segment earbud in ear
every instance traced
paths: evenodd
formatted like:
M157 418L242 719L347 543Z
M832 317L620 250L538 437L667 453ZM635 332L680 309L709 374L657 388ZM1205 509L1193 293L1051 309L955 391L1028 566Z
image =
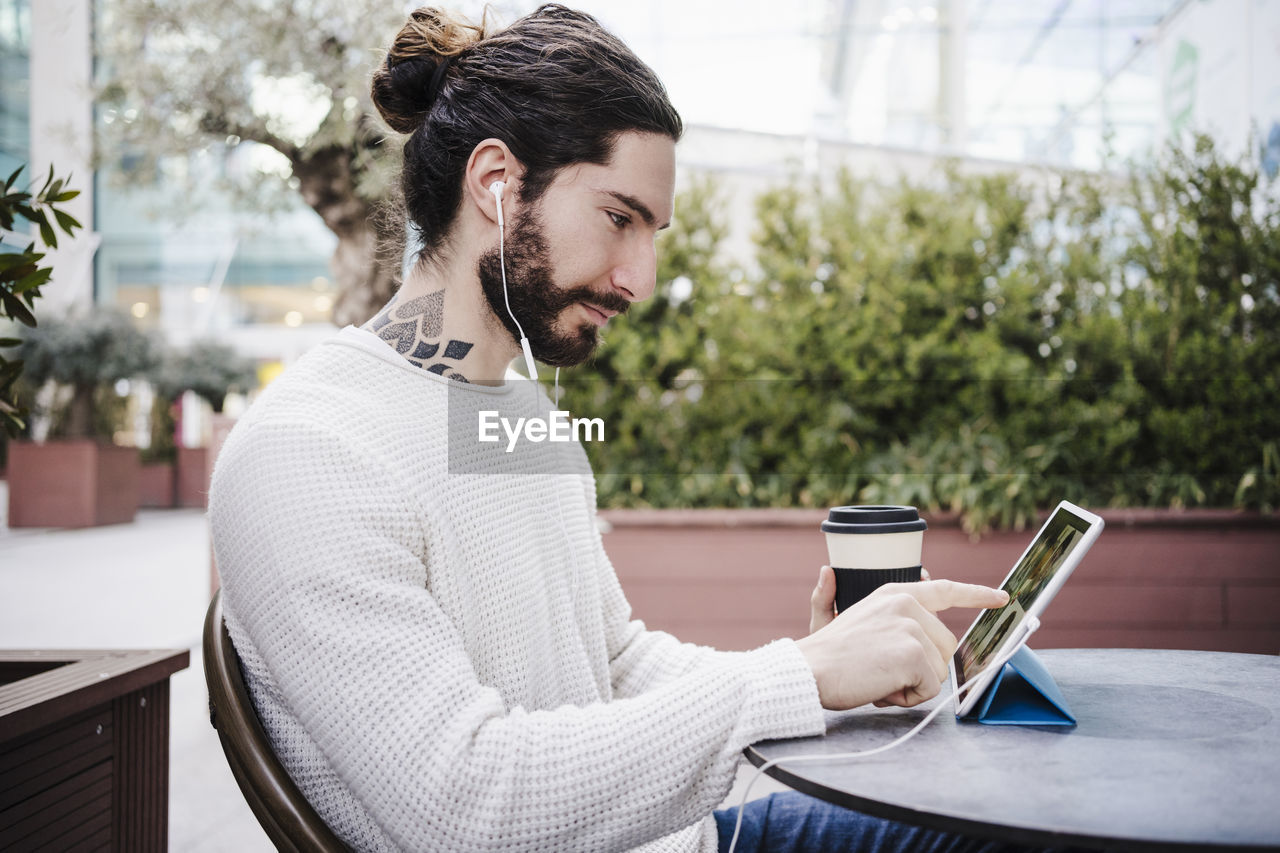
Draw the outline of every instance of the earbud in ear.
M497 208L498 224L501 229L504 224L503 218L502 199L503 192L505 188L505 183L499 180L494 182L489 186L489 190L495 197Z

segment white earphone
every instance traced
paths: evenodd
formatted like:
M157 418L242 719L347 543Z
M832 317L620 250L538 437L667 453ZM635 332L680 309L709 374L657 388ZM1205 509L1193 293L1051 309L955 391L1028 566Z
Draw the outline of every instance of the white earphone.
M507 310L520 333L520 342L530 379L537 381L537 375L535 363L527 336L518 320L510 308L505 272L504 217L502 205L502 196L505 189L505 183L499 180L494 182L489 186L489 190L495 197L500 240L500 266L502 278L504 299Z
M499 180L494 182L490 185L489 190L495 197L497 208L497 216L500 229L504 227L504 222L502 204L502 196L505 189L505 183Z

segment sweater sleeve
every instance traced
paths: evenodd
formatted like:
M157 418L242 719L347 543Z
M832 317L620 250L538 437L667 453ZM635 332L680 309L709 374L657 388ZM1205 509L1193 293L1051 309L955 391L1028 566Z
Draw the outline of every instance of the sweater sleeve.
M731 785L741 750L757 740L818 734L826 728L812 675L795 644L784 640L747 653L719 657L635 696L609 702L535 710L507 706L499 691L480 682L455 625L434 600L426 576L419 512L394 485L394 474L325 431L306 425L258 424L219 457L210 512L228 606L268 670L287 706L355 797L399 847L418 850L589 851L629 849L698 822L717 806Z

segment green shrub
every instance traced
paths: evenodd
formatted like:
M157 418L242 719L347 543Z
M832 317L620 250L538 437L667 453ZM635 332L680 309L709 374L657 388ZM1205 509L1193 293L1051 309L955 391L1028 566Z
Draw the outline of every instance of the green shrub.
M1060 497L1095 506L1237 506L1269 511L1280 504L1280 464L1275 427L1280 411L1280 205L1249 164L1227 162L1203 139L1194 150L1128 176L1048 175L1040 187L1007 175L966 175L947 167L927 182L871 182L840 174L829 192L801 179L758 198L755 269L737 271L719 261L723 211L713 184L699 183L678 198L675 228L659 245L659 287L654 299L612 323L596 363L568 374L566 400L572 412L605 419L607 442L588 446L606 506L819 506L852 502L900 502L960 512L970 530L1027 524ZM674 298L673 282L682 277L693 283L691 299Z
M258 386L255 360L237 353L231 346L212 340L198 340L183 348L166 348L161 355L159 366L151 376L158 395L172 403L184 392L190 390L208 402L215 412L221 412L227 394L232 390L247 393Z

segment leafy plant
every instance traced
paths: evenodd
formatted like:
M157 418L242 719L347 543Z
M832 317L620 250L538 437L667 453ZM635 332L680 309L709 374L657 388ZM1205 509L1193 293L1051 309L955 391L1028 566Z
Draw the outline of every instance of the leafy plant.
M37 386L48 381L71 388L71 395L64 417L55 418L58 434L73 438L97 437L108 438L107 425L95 418L95 394L108 391L119 379L132 379L147 375L155 369L157 359L152 341L134 326L126 316L114 311L97 310L91 313L55 320L47 320L38 328L24 332L20 352L25 360L27 379Z
M58 230L71 237L82 226L76 219L56 206L75 198L80 191L66 189L66 179L56 179L52 165L41 189L33 193L30 188L17 190L15 185L22 170L21 166L5 181L0 199L0 320L15 321L33 329L38 324L33 310L41 288L50 279L52 267L40 264L46 253L36 251L34 240L19 248L25 237L13 230L20 218L36 226L42 243L49 248L56 248ZM8 436L16 436L25 428L28 411L18 400L16 384L24 369L23 360L6 358L2 351L22 343L20 339L6 336L0 339L0 427Z
M215 412L221 412L227 393L233 389L248 392L257 386L257 373L253 360L237 353L232 347L211 340L195 341L185 349L171 349L165 352L152 378L158 394L172 402L185 391L190 390L209 402Z

